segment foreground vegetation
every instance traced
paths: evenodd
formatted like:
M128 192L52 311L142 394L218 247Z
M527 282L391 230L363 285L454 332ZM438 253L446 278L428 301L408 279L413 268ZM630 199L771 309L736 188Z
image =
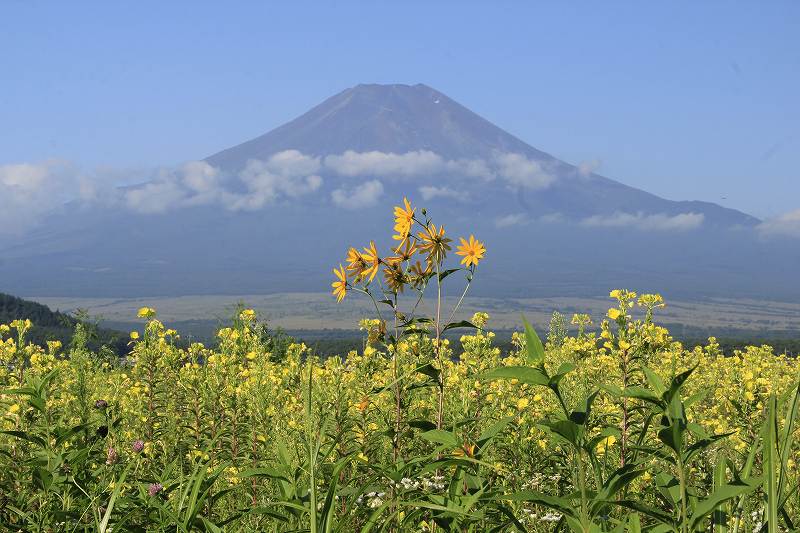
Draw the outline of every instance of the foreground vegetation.
M478 240L465 238L458 250L463 267L445 267L450 244L442 229L406 204L395 211L397 244L388 258L379 255L373 242L362 253L350 248L347 264L336 269L335 296L340 299L359 293L374 302L376 316L362 321L365 349L321 360L303 345L270 335L251 310L241 309L230 326L218 331L216 346L180 345L178 333L159 321L153 308L139 310L144 333L132 332L129 357L120 360L87 348L87 334L80 322L69 348L52 341L45 349L27 341L31 323L22 319L0 327L0 526L10 530L37 531L131 530L208 531L581 531L705 531L736 532L793 530L800 517L796 412L799 406L797 361L765 347L748 347L727 358L714 340L688 350L655 321L662 297L614 289L608 314L595 332L588 316L576 315L568 323L556 314L544 343L530 326L514 336L510 353L496 348L486 313L455 321L458 309L441 308L442 285L462 278L465 295L487 250ZM403 291L435 294L434 317L417 316L415 307L400 310L397 295ZM455 343L445 333L465 331Z

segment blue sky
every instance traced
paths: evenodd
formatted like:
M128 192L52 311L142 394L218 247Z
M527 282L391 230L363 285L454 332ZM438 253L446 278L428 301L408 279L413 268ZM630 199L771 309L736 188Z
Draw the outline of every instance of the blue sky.
M709 200L766 218L800 208L800 173L796 159L800 151L800 8L799 2L465 2L149 2L48 2L5 0L0 5L0 165L59 158L84 167L132 168L174 164L200 158L263 133L291 119L336 92L361 82L427 83L536 147L571 162L599 161L599 173L669 198Z

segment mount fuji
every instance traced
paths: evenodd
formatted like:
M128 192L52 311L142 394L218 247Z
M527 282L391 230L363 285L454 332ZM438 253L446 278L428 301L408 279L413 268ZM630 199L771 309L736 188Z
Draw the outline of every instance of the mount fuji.
M708 202L669 200L597 174L587 165L566 163L516 138L440 92L425 85L356 85L331 97L299 117L256 138L202 159L143 176L139 184L120 187L90 202L75 201L51 214L38 228L0 244L0 290L31 296L105 296L243 294L328 290L331 267L341 261L347 245L362 246L372 239L387 248L392 225L391 208L407 196L417 207L424 207L455 236L474 234L487 243L488 252L474 291L497 296L594 295L622 286L683 297L724 296L790 298L800 295L793 274L800 252L782 241L761 238L758 218Z

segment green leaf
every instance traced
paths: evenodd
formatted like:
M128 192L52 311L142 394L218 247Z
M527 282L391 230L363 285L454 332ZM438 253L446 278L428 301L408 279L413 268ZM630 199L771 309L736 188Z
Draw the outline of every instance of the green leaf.
M600 390L596 390L585 398L580 408L575 410L570 413L569 419L573 422L580 425L588 426L588 422L590 417L592 405Z
M457 268L455 269L448 269L441 272L440 272L438 277L439 281L440 282L450 275L460 270L461 270L461 268Z
M21 431L5 430L0 432L0 434L5 434L19 438L36 444L43 448L46 447L45 440L35 435L31 435L25 432Z
M748 493L752 491L756 488L757 484L751 484L743 483L741 484L727 484L718 488L710 495L697 503L691 516L690 529L695 530L700 529L703 520L723 503L740 495ZM777 517L773 523L777 523Z
M416 371L433 379L434 381L438 381L440 371L430 363L428 363L416 368Z
M457 436L451 432L438 429L434 429L420 434L421 437L428 441L441 444L455 448L459 446L460 442Z
M633 500L612 500L607 503L616 505L633 510L650 517L677 530L677 526L673 521L671 516L658 509L653 508L640 502Z
M778 426L775 394L773 392L768 400L767 415L762 429L763 449L763 472L765 473L764 490L767 499L766 506L766 524L770 531L778 531L778 513L779 501L776 470L778 460L776 436Z
M522 318L524 323L526 344L527 360L528 365L538 367L543 367L545 360L545 354L543 345L539 337L534 329L524 316Z
M539 423L540 426L548 429L554 433L560 436L575 446L578 446L580 440L583 435L583 426L576 423L570 420L550 420Z
M555 510L568 517L577 518L573 504L568 499L532 491L522 491L503 496L504 500L529 502L544 506Z
M462 319L462 321L451 323L447 323L442 330L442 332L452 329L461 328L479 329L475 325L468 321Z
M670 404L685 382L696 369L697 365L674 377L668 390L664 393L663 397L665 404Z
M477 442L478 446L482 448L486 443L492 439L498 434L504 430L513 419L514 417L510 416L502 419L488 428L478 437Z
M726 484L726 478L727 460L724 454L720 453L717 460L714 471L714 491L718 490ZM726 533L728 516L725 509L724 505L721 504L713 510L712 517L712 524L715 533Z
M664 403L661 397L657 396L647 389L636 386L626 387L621 393L620 396L630 398L642 400L653 404L663 408L664 407Z
M288 482L290 480L286 474L274 468L262 467L264 468L258 468L248 469L240 473L238 477L244 478L255 477L266 477L266 478L283 480Z
M602 507L594 503L592 512L596 514L605 505L605 501L613 499L618 492L624 489L639 476L645 473L646 470L638 469L639 465L630 463L621 467L611 474L597 494L596 499L602 501Z
M506 367L499 367L492 370L481 375L479 379L486 380L510 380L515 379L521 383L532 385L549 386L550 382L550 377L541 369L524 366L508 366Z
M408 421L408 425L416 429L428 431L436 428L436 424L430 421L422 419L418 419L414 420Z

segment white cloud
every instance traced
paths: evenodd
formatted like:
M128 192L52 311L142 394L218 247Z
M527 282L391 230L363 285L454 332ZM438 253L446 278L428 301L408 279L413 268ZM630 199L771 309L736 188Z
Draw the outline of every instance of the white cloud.
M581 162L577 167L579 175L582 177L589 177L593 173L598 170L602 163L596 159L594 160Z
M768 236L777 236L800 237L800 208L781 215L777 217L766 220L757 226L758 231L763 235Z
M448 160L445 165L446 171L466 177L488 179L492 179L496 176L487 162L482 159L461 159L457 160Z
M542 189L548 187L556 178L544 169L541 164L536 161L532 160L521 154L515 153L499 153L494 156L494 161L498 176L510 184L531 189Z
M127 190L125 194L125 202L127 207L134 211L145 214L161 213L180 205L187 199L186 192L176 181L165 180L167 181L152 181L141 186Z
M292 149L279 152L273 155L266 161L265 166L273 173L284 176L299 177L303 177L317 174L321 167L320 158L306 155L297 150Z
M249 160L244 169L235 176L224 177L219 169L203 161L192 161L173 169L160 169L153 180L127 189L124 196L127 207L134 211L145 214L164 212L170 209L218 203L228 210L257 210L284 197L294 198L315 192L322 186L322 178L315 173L322 167L319 159L304 155L297 150L288 150L275 154L265 161Z
M124 204L133 211L146 214L161 213L176 208L209 204L219 200L221 190L219 185L220 175L219 170L203 161L190 161L176 168L162 168L157 170L155 178L141 185L130 187L124 191Z
M98 169L88 173L80 171L67 163L50 161L37 164L0 165L0 185L3 193L0 197L0 232L21 232L47 213L64 205L67 201L78 200L83 205L101 203L107 206L120 206L139 213L148 214L201 205L218 205L227 210L256 210L285 198L295 198L319 191L323 183L322 174L329 172L350 177L358 177L415 180L424 199L443 198L464 201L470 199L465 190L454 185L429 185L431 176L453 175L460 178L486 181L499 180L511 186L536 189L548 186L554 179L540 164L520 154L498 152L489 159L462 159L448 160L431 151L421 150L404 153L362 152L349 151L322 159L304 154L297 150L285 150L262 160L250 160L243 170L234 175L227 175L204 161L191 161L179 166L145 170ZM333 203L344 207L372 205L383 193L383 184L375 178L355 188L341 187L332 192Z
M548 187L555 181L555 176L551 173L539 162L518 153L497 152L489 160L481 159L461 159L449 160L431 151L419 150L401 154L377 151L363 152L347 151L342 154L327 156L324 160L324 167L342 176L376 176L384 178L410 178L427 177L444 174L453 174L461 177L488 180L500 179L513 187L523 187L536 190Z
M364 152L357 152L349 150L340 155L330 155L325 158L325 166L341 175L355 177L353 176L376 175L383 177L430 175L440 173L446 165L442 157L430 151L414 151L403 154L387 153L378 151Z
M438 197L443 198L448 198L462 202L469 200L469 194L465 191L460 191L444 186L445 187L427 186L423 186L418 189L424 200L427 201L434 199Z
M382 183L377 180L372 180L350 189L346 189L340 188L332 191L331 196L333 203L340 208L349 209L358 209L375 205L382 194L384 190Z
M503 228L515 226L526 225L530 222L530 218L524 213L513 213L500 217L495 220L495 226L498 228Z
M80 191L79 177L72 165L62 161L52 160L39 163L29 163L0 165L0 233L15 234L29 230L46 213L63 206L65 202L78 196Z
M218 186L218 181L220 173L218 169L203 161L193 161L184 164L182 168L182 180L187 188L198 193L206 193L213 192Z
M317 175L303 175L301 166L296 159L286 167L277 166L274 155L269 161L250 160L238 176L240 181L246 187L246 192L242 193L224 191L222 196L225 207L231 210L255 210L259 209L283 196L293 198L312 193L319 189L322 184L322 178ZM314 165L306 165L305 170L312 170Z
M590 227L630 227L643 230L666 231L683 231L698 228L704 221L704 215L695 213L683 213L672 216L665 214L656 214L646 215L642 212L634 214L622 212L617 212L611 215L596 215L582 220L580 224Z

